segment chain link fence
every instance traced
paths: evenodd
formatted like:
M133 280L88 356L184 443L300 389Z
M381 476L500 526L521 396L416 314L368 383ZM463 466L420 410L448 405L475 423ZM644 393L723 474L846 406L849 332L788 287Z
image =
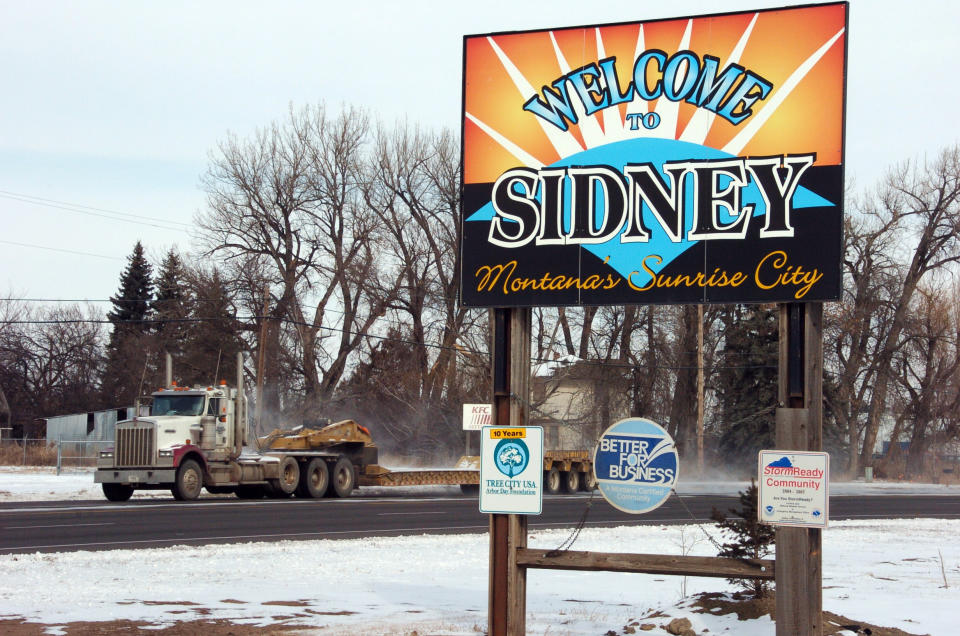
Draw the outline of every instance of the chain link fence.
M11 466L56 466L57 454L57 444L42 438L6 438L0 439L0 465Z
M66 471L88 470L95 467L100 451L115 444L112 440L59 440L57 446L58 451L56 460L57 474Z
M114 444L112 440L69 440L63 439L52 441L41 438L2 438L0 442L0 465L9 466L33 466L56 467L58 475L64 471L73 471L88 470L96 466L96 461L100 451Z

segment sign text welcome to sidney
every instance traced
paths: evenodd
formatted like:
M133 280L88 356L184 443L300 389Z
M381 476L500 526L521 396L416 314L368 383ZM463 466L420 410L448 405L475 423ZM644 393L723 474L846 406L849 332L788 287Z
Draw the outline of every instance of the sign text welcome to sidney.
M465 37L464 44L463 151L464 168L461 297L467 306L819 301L839 298L843 179L843 134L846 3L649 22Z

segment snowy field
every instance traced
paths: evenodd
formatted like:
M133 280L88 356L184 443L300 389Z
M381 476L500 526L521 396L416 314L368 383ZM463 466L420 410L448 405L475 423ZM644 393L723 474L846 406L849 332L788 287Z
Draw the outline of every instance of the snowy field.
M100 500L104 498L100 486L93 483L92 471L86 470L65 471L58 476L53 468L19 467L0 467L0 501L83 500ZM862 480L849 482L833 481L830 485L830 494L836 496L875 496L891 494L960 495L960 485L942 485L876 481L867 484ZM682 495L735 495L749 485L748 481L715 480L707 481L685 481L682 477L676 490ZM400 487L362 488L353 496L414 495L460 495L460 489L455 486L441 486L421 487ZM170 490L135 491L133 498L154 498L171 499Z
M66 633L64 625L77 621L136 620L159 626L200 619L225 619L255 629L295 624L317 634L482 634L486 625L488 542L486 534L304 541L135 550L19 555L0 555L0 620L20 617L47 625L46 634ZM960 612L960 520L919 519L906 520L836 521L824 533L824 609L855 620L900 629L911 634L953 635ZM529 634L620 634L632 623L655 625L654 630L636 633L667 634L662 628L674 617L688 617L697 634L773 635L775 626L768 617L739 622L734 615L695 614L688 601L695 593L733 591L724 579L530 570L528 574L527 625ZM716 550L697 526L585 528L572 550L712 555ZM100 498L89 474L52 475L5 469L0 472L0 488L6 500ZM532 531L530 547L555 548L570 534L568 530ZM901 489L957 494L957 486L896 486ZM883 494L890 484L857 484L848 488ZM708 483L687 488L711 490Z

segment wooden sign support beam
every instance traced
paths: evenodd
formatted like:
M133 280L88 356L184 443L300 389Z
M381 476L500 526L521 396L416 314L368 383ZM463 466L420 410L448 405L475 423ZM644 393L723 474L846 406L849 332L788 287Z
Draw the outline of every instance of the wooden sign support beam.
M780 305L779 368L779 406L776 416L776 450L822 451L822 303L785 303ZM776 636L821 636L822 630L822 530L815 528L778 527L776 531Z
M624 553L603 553L567 550L559 553L549 550L524 548L518 551L517 562L522 567L546 569L590 571L602 571L687 576L732 578L775 579L775 561L763 559L735 559L719 557L704 557L684 555L667 555Z
M527 515L491 514L490 519L490 564L488 606L488 633L492 636L522 636L525 632L526 569L517 564L517 554L527 546ZM529 308L492 309L493 426L524 426L527 421L527 403L529 392L531 313Z

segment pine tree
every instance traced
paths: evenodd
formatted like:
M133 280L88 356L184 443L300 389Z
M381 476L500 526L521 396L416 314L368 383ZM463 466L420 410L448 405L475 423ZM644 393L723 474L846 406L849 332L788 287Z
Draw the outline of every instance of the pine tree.
M746 490L739 492L740 509L730 508L729 510L734 516L730 518L716 508L712 509L711 519L717 523L721 529L733 534L733 541L721 545L718 556L739 559L762 559L768 557L772 552L775 540L774 527L758 522L758 487L752 479L751 484ZM728 582L740 585L743 590L756 598L763 598L770 592L770 581L763 579L732 579Z
M192 298L186 280L186 274L182 261L176 251L171 249L162 262L156 280L156 298L152 304L154 319L154 330L158 337L157 344L161 353L168 352L176 358L182 355L191 326L186 321L191 315Z
M194 321L189 322L186 330L183 351L177 362L178 374L185 383L196 384L209 384L225 378L231 386L235 384L235 363L237 354L246 348L240 336L241 325L237 319L233 296L227 284L216 268L211 272L195 271L191 273L190 296L194 299L192 317Z
M107 349L107 363L101 383L101 393L104 406L109 407L132 405L137 397L141 381L148 369L152 347L149 323L145 322L149 317L153 295L152 268L145 256L142 244L138 241L128 259L127 266L121 275L119 289L116 296L111 297L112 307L107 316L113 326Z
M717 377L716 392L720 409L720 426L719 453L729 468L755 469L758 450L773 447L778 386L778 327L776 310L758 305L736 307L728 317L722 361Z
M131 254L128 258L128 264L121 276L120 287L116 296L110 298L113 307L108 314L108 319L113 323L115 333L117 325L125 325L140 331L145 331L147 327L137 322L145 320L150 310L153 294L152 267L145 257L144 250L141 242L137 241Z

